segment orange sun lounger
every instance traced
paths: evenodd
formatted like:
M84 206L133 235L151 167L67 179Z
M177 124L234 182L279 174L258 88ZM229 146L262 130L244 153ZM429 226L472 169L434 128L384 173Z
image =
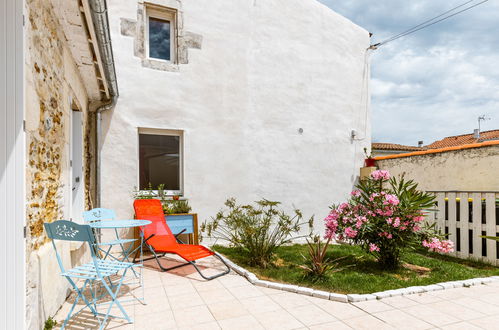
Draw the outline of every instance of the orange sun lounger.
M144 260L156 259L158 265L162 271L167 271L188 265L192 265L204 279L209 280L216 278L229 273L230 269L223 259L215 252L201 245L180 244L176 236L182 234L173 235L166 222L161 203L159 199L139 199L134 201L134 206L136 219L148 220L153 222L146 226L140 228L143 235L144 239L142 244L152 252L153 256ZM210 256L217 257L228 268L221 273L210 276L205 276L196 265L195 261ZM159 258L163 257L167 254L176 254L188 262L172 267L166 268L161 265Z

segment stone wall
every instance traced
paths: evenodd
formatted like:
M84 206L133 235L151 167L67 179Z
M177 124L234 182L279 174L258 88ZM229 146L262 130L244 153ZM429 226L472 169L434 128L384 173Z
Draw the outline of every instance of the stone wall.
M428 191L499 191L499 145L493 145L484 147L466 149L421 155L381 160L377 160L377 165L380 169L389 170L392 175L398 175L405 173L406 177L413 179L418 182L421 189Z
M43 223L61 219L68 219L70 215L71 186L70 181L70 141L71 111L76 108L84 113L85 145L93 134L92 125L88 117L88 101L87 94L58 19L55 15L51 1L39 0L27 0L26 5L26 55L25 62L26 98L25 102L26 120L26 213L27 236L26 257L27 262L26 317L28 329L39 329L48 316L53 315L67 296L69 283L60 274L55 255L51 244L46 244L48 240L44 234ZM66 243L57 243L66 267L72 267L71 246ZM89 192L91 183L91 173L87 171L84 179ZM91 150L85 146L85 161L89 161ZM79 247L74 247L79 249L78 255L84 255Z

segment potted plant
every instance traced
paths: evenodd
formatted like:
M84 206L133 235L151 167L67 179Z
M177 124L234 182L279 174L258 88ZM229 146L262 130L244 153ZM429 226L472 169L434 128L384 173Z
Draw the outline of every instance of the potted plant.
M371 156L371 153L368 154L367 152L367 148L365 147L363 148L366 159L365 157L365 167L374 167L376 163L375 164L376 160Z
M186 199L182 199L177 195L162 198L163 209L166 221L173 234L183 233L187 235L192 235L190 238L192 244L199 244L198 235L198 222L196 213L191 213L191 207Z

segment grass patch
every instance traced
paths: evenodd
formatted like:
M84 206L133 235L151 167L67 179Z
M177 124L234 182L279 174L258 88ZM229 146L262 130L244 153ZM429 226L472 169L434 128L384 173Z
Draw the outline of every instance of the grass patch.
M287 283L340 293L355 293L362 294L407 287L428 285L446 281L464 280L472 278L499 275L499 268L481 262L468 259L461 259L445 255L441 255L424 251L405 252L402 262L405 266L395 271L387 271L380 269L375 259L361 250L358 246L342 245L333 245L328 248L327 256L331 259L345 257L337 262L343 270L327 275L319 280L307 276L304 270L298 267L304 263L303 255L307 256L307 245L297 244L278 248L273 265L263 269L249 266L245 261L245 253L242 249L219 246L214 246L213 248L233 261L256 274L259 278L283 283Z

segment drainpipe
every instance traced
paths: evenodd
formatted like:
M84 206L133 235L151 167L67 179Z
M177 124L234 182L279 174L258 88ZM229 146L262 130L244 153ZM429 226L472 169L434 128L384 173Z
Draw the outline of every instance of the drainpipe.
M109 102L99 106L96 110L96 151L95 155L96 159L96 207L101 207L101 160L100 153L102 129L101 127L102 113L114 107L117 101L119 95L116 76L111 40L107 10L107 5L106 0L88 0L93 23L99 49L103 63L105 79L107 80L110 97Z

